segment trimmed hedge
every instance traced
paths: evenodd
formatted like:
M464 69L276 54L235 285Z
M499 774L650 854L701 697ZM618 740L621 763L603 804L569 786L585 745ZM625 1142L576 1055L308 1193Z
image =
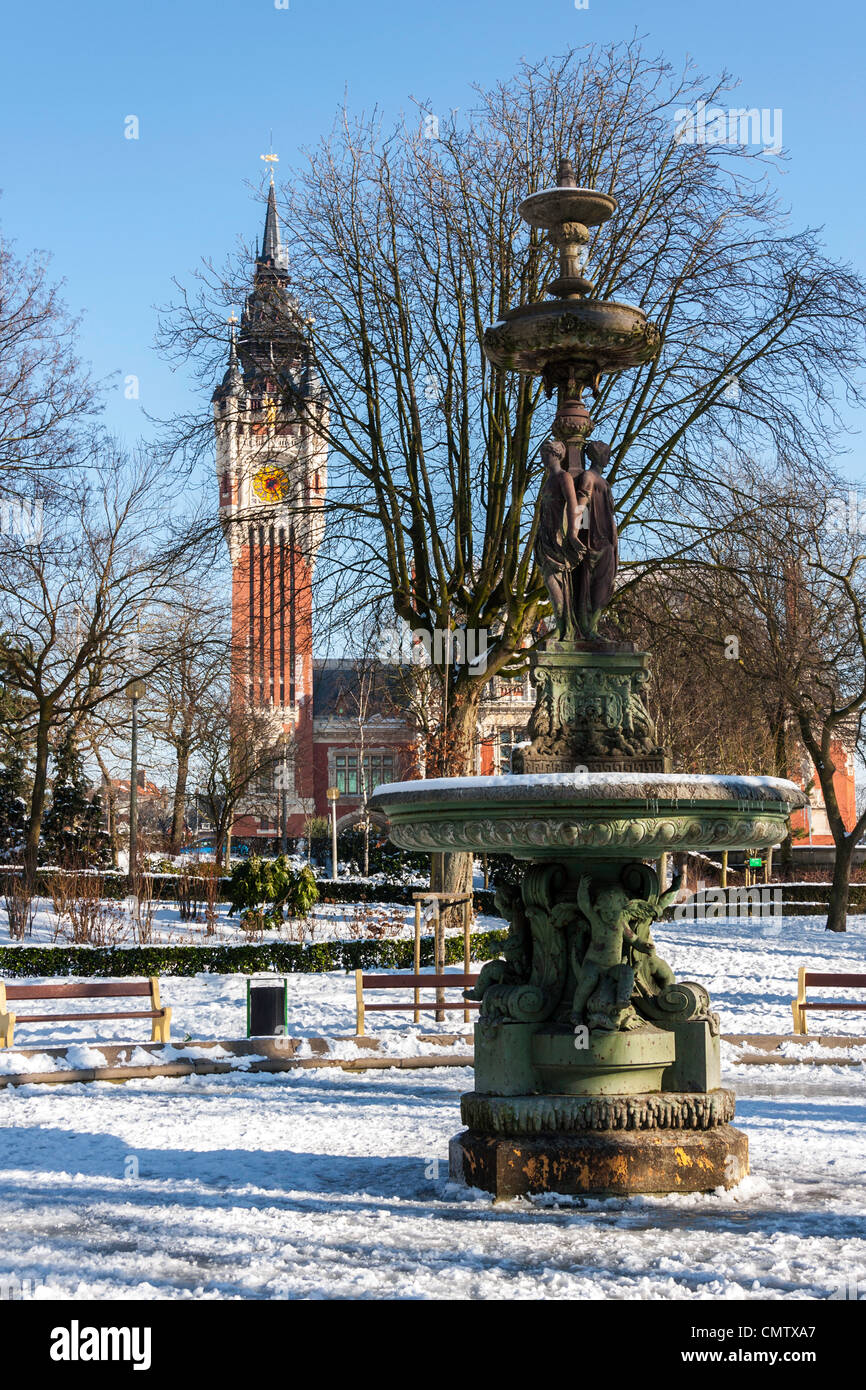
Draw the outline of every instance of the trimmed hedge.
M387 903L405 906L413 906L413 894L423 890L419 885L378 884L359 883L348 880L319 879L317 883L321 903L337 904L342 903ZM479 889L473 892L473 904L476 912L495 915L494 890Z
M108 947L0 947L0 978L47 976L77 976L89 978L168 976L193 976L199 974L250 974L258 972L309 973L375 968L412 969L414 944L411 938L386 940L335 941L305 944L281 942L241 945L112 948ZM472 959L483 961L499 956L506 929L471 933ZM446 962L452 964L463 962L463 935L453 935L446 938ZM421 938L421 965L433 965L433 937Z
M830 899L831 887L830 883L819 883L802 882L798 883L770 884L765 887L782 889L782 902L784 906L805 902L828 904ZM848 909L850 913L860 913L866 911L866 884L850 883L849 888L849 900Z

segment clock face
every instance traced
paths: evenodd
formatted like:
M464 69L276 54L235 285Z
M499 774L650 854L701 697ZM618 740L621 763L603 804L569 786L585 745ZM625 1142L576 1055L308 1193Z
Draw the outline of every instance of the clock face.
M256 472L253 478L253 489L256 497L265 502L276 502L283 501L289 495L290 485L288 476L282 468L273 463L267 463Z

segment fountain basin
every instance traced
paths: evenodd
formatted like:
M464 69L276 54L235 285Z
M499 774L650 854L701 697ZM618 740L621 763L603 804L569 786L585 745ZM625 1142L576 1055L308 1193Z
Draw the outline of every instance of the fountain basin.
M641 1029L631 1032L596 1032L585 1047L576 1050L574 1031L563 1027L555 1030L544 1028L534 1034L531 1044L531 1059L543 1093L547 1095L600 1096L653 1093L661 1091L663 1071L675 1062L675 1038L672 1032L647 1025Z
M612 372L649 362L656 356L661 341L658 330L638 307L627 304L591 299L558 299L528 303L503 314L501 321L486 330L483 340L484 354L498 366L526 373L537 373L561 363L590 365L595 372Z
M389 818L391 839L404 849L432 852L509 853L519 859L543 860L586 859L591 861L656 858L663 852L692 849L715 851L768 848L785 838L789 814L808 803L804 792L792 782L774 778L619 772L609 773L567 773L432 779L382 785L374 791L369 805Z

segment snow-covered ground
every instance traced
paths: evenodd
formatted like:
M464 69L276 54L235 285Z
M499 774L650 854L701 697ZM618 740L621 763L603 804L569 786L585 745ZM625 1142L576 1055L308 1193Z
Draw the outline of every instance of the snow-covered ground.
M822 917L805 916L765 919L670 921L653 929L659 952L671 963L679 978L695 980L708 987L724 1033L791 1033L792 1025L790 1002L796 991L797 970L801 963L814 970L866 972L866 916L850 917L846 935L826 932ZM164 977L161 1001L173 1008L172 1035L175 1040L243 1037L246 1024L246 980L245 976L201 974L194 977ZM353 1034L355 1029L354 976L341 971L322 975L288 974L289 1032L296 1036ZM21 1027L16 1039L21 1047L51 1042L142 1039L149 1031L146 1021L131 1025L109 1022L97 1024L43 1024ZM866 1013L813 1014L809 1031L866 1036ZM383 1012L368 1015L368 1032L404 1034L408 1025L406 1015ZM343 935L339 929L351 907L322 907L318 939ZM499 918L478 916L477 930L505 927ZM44 1012L67 1011L66 1002L45 1001ZM439 1031L453 1031L461 1014L455 1010ZM405 915L404 934L411 934L411 909L393 909ZM432 1015L425 1015L423 1031L435 1031Z
M329 1070L49 1087L23 1086L1 1092L0 1212L9 1276L30 1281L35 1297L116 1298L481 1298L818 1299L866 1292L866 1159L863 1066L747 1067L726 1047L725 1080L737 1087L739 1124L750 1136L752 1175L728 1194L598 1201L549 1198L493 1206L489 1196L456 1187L447 1178L447 1140L460 1128L458 1095L472 1088L472 1070L346 1073ZM788 1032L797 967L864 970L866 918L851 918L846 936L827 934L820 917L772 922L673 922L656 929L659 947L680 975L708 985L726 1031ZM241 1036L245 982L235 976L165 980L163 997L176 1008L174 1037ZM351 1034L354 1019L351 976L289 976L291 1030L299 1034ZM866 1034L863 1014L814 1016L813 1032ZM371 1031L397 1037L407 1022L387 1015L371 1016Z

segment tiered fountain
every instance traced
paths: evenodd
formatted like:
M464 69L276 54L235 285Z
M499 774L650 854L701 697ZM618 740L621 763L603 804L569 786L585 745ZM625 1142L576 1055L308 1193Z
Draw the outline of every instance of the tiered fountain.
M794 784L776 779L671 774L643 698L648 658L628 643L608 643L597 636L598 620L613 591L618 542L609 487L602 471L610 448L588 438L594 426L581 396L601 375L648 362L659 349L659 332L636 307L590 298L594 286L582 275L581 254L591 227L606 221L617 208L612 196L576 187L570 161L561 163L556 187L527 197L519 210L531 226L545 229L560 253L560 275L549 287L550 300L518 306L484 334L484 352L498 366L542 375L549 394L558 391L558 411L546 445L536 556L552 601L557 625L534 661L537 701L516 776L416 781L377 788L371 804L390 818L392 840L410 850L509 853L525 865L519 889L500 889L496 902L510 926L501 959L486 963L472 994L482 1002L475 1034L475 1091L462 1097L463 1130L451 1143L451 1176L504 1197L548 1191L599 1195L701 1191L733 1186L749 1171L747 1137L733 1127L734 1094L720 1085L719 1025L703 985L680 981L656 952L651 930L677 891L662 892L653 861L669 850L717 851L769 847L784 837L788 817L806 798Z

